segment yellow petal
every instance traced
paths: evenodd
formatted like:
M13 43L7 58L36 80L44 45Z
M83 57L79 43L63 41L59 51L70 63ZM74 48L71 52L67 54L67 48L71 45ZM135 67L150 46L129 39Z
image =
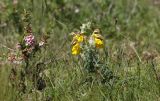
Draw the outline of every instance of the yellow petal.
M92 35L94 38L103 39L102 35L98 34L92 34Z
M75 41L79 42L80 43L84 41L84 35L80 34L78 34L74 36L73 39Z
M95 38L95 44L96 48L103 48L104 47L104 43L103 40Z
M77 44L73 45L72 50L72 54L74 55L78 55L80 52L80 44L79 43L75 43Z

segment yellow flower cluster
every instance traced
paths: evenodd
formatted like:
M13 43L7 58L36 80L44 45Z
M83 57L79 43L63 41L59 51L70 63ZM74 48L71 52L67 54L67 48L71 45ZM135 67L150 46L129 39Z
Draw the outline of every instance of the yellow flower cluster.
M90 40L93 40L89 42L94 42L89 44L93 44L96 48L103 48L104 46L104 42L103 38L100 33L100 30L99 29L95 29L90 38Z
M72 43L72 54L74 55L78 55L80 53L81 47L80 49L80 45L85 39L85 35L84 37L83 33L74 33L74 35Z
M72 53L73 55L77 55L80 54L81 50L81 44L85 42L86 41L87 43L86 36L82 33L74 33L73 36L74 34L72 44ZM88 41L90 45L92 45L96 47L97 48L103 48L104 46L104 42L103 38L100 33L100 30L99 29L95 29L91 36L90 36Z

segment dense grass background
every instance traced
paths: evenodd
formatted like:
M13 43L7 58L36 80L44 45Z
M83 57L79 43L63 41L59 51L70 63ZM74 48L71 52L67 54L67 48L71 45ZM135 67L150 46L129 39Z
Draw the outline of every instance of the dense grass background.
M1 0L0 3L0 94L0 101L37 101L35 100L44 101L116 101L160 101L160 22L160 0L22 0L18 0L18 4L14 4L12 0ZM50 37L48 40L47 47L37 54L35 58L30 63L30 68L34 68L36 63L42 62L46 63L43 66L46 75L44 77L47 85L45 89L41 91L35 90L33 88L33 92L28 92L24 94L20 94L9 84L9 75L12 67L21 68L23 66L9 63L7 60L7 54L11 51L7 48L15 49L15 44L19 41L19 37L22 36L24 24L22 21L23 13L24 9L30 12L31 18L31 23L34 34L38 39L42 34L46 34ZM108 57L102 56L102 60L104 60L110 70L112 70L114 74L119 79L115 82L112 81L108 84L103 84L98 82L96 78L91 82L83 83L88 75L84 73L82 64L77 57L72 56L70 52L70 46L71 38L68 34L73 31L78 30L81 24L91 21L93 25L93 28L100 28L104 37L105 35L106 43L106 52L108 53Z

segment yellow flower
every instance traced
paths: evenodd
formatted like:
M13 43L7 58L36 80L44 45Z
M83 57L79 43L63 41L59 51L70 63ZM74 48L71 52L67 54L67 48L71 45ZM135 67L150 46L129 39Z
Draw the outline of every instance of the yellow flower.
M104 46L104 44L103 40L96 38L95 39L95 44L96 48L103 48Z
M85 38L85 34L84 36L83 33L74 33L73 36L74 34L73 39L71 45L72 43L72 53L73 55L77 55L80 54L81 47L80 46L81 43L84 42Z
M93 32L92 37L95 38L103 40L103 37L99 34L94 34Z
M97 30L94 30L93 34L91 36L94 41L95 47L98 48L103 48L104 46L104 42L103 38L100 33L99 29L95 29Z
M82 34L76 34L73 38L73 40L78 42L79 43L83 42L84 40L84 35Z
M100 33L100 30L99 29L95 29L92 34L93 37L96 38L103 39L103 38Z
M74 55L78 55L80 52L80 44L79 43L75 43L72 47L72 54Z

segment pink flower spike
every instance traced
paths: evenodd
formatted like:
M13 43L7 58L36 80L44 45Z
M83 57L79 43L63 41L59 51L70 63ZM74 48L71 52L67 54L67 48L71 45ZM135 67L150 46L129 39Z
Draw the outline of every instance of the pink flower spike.
M29 35L24 37L24 39L26 46L33 46L35 42L35 39L33 35L31 34Z

